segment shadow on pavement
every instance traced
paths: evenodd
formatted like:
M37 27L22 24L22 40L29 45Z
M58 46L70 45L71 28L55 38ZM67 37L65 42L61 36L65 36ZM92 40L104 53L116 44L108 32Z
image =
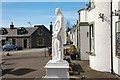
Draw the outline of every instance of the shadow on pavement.
M25 68L19 68L21 69L14 70L10 72L10 74L18 76L24 75L37 70L33 69Z
M85 72L81 66L80 64L76 64L76 68L82 73L84 73Z
M80 75L80 73L84 73L85 72L81 66L82 65L71 63L73 64L70 64L69 72L70 76L75 75Z
M12 69L4 69L2 72L2 76L6 75L4 74L8 74L15 68L10 68Z
M3 77L5 74L9 74L17 76L21 76L27 74L31 72L36 71L35 69L23 68L18 69L14 70L13 71L13 67L12 69L7 69L3 70L2 75Z

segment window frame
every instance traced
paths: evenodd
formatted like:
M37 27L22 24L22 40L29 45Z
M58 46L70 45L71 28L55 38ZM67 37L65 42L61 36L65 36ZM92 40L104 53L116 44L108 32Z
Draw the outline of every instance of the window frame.
M91 56L96 56L96 54L95 54L95 22L91 22L89 23L89 49L91 54L90 54ZM92 43L92 38L93 38L93 43ZM93 47L93 50L92 47ZM93 26L91 27L91 26ZM92 44L94 44L92 45Z
M118 33L120 34L120 32L118 32L118 28L119 26L120 27L119 25L118 27L118 22L119 23L120 23L120 21L119 21L115 22L115 29L116 27L115 32L115 45L116 49L115 56L120 58L120 53L117 53L118 47L117 46L119 42L119 46L120 45L120 41L117 43L117 38L118 40L117 34L118 36L117 32ZM119 52L120 52L120 51L119 50Z
M36 45L40 47L40 46L44 46L45 45L45 41L44 37L38 37L36 42L37 44Z
M37 35L42 35L43 31L43 29L39 28L41 29L38 29L37 33L39 34Z
M95 8L95 4L94 0L93 0L89 2L88 5L88 9L89 11Z

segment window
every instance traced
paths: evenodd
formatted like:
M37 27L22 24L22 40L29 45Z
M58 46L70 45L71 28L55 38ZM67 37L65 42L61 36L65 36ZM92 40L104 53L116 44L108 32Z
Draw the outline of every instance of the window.
M44 38L42 37L38 37L37 40L37 46L44 46L45 45L44 42Z
M38 35L42 35L43 31L41 28L39 29L38 30Z
M15 45L16 43L16 39L12 39L12 44Z
M89 41L90 45L90 49L91 55L94 54L95 49L94 36L94 24L90 24L89 29L89 35L90 43Z
M0 30L0 34L3 35L8 33L7 29L2 27Z
M119 21L120 19L120 0L118 3L118 10L119 12L118 11L119 17Z
M119 21L117 22L116 23L116 56L120 56L120 21Z
M2 40L2 46L5 45L5 40Z
M94 0L91 0L88 5L88 10L91 10L95 8L95 4Z
M29 32L25 29L27 28L21 27L17 29L17 34L20 35L28 33Z
M91 8L95 8L95 5L94 0L92 0L91 4Z

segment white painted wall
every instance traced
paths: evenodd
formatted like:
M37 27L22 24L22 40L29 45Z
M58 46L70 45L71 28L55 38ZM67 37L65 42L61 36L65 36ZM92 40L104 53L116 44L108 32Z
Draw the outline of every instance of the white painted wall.
M80 22L87 22L87 10L81 10L80 13Z
M112 59L110 59L111 53L111 45L110 32L110 28L111 30L110 25L110 3L106 2L97 2L97 0L95 0L95 8L89 11L88 14L88 21L90 22L94 22L95 28L95 52L96 56L90 56L90 66L91 68L99 71L103 71L110 72L111 67L110 63L111 64L110 60ZM106 21L102 22L103 21L99 18L98 18L100 13L103 13L105 15L106 19Z
M77 28L75 28L74 38L73 45L75 45L77 49Z
M73 28L71 35L71 41L73 42L73 46L74 44L77 48L77 30L74 26L74 30Z
M116 74L120 75L120 59L118 59L118 73Z
M116 57L116 27L115 27L115 22L118 21L118 16L113 16L113 69L115 73L120 75L120 58L118 58ZM118 5L118 0L116 0L113 2L113 12L114 10L118 10L118 6L120 11L120 2L119 5ZM120 0L119 0L120 1Z
M74 44L77 48L77 28L76 27L72 27L74 28L72 29L68 32L68 35L70 36L70 40L73 42L73 46Z
M87 32L89 32L89 26L80 26L80 50L81 56L81 60L89 60L89 56L86 52L90 51L89 50L89 42L88 44L89 40L89 37L87 36Z
M88 41L89 43L89 38L87 36L87 32L89 32L88 28L89 30L89 26L82 26L81 23L83 22L87 22L87 18L88 14L87 16L87 10L83 9L82 9L79 11L80 15L80 45L79 43L80 47L80 54L81 60L89 60L89 56L86 52L90 51L89 50L89 45Z

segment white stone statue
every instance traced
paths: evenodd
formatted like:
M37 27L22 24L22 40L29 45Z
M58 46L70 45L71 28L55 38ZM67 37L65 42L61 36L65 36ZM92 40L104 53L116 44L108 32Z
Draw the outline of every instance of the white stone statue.
M63 61L64 56L63 49L63 45L65 42L65 34L64 21L64 17L61 12L59 8L55 8L57 9L55 11L57 16L56 19L54 26L54 33L51 35L53 36L52 39L52 61L55 62L59 62Z

